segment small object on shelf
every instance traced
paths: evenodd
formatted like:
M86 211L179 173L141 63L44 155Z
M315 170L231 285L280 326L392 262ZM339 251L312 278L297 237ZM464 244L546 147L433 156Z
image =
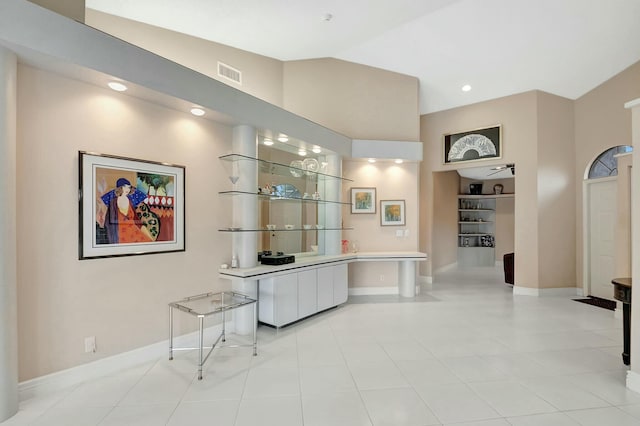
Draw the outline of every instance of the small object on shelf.
M318 191L316 191L315 193L314 191L313 198L315 200L320 200L320 195Z
M312 225L310 224L304 224L303 227L305 230L310 230L312 227Z
M312 175L319 171L320 166L318 161L314 158L306 158L302 163L302 167L305 171L305 174L310 175Z
M481 195L482 193L483 184L481 183L473 183L469 185L471 195Z
M268 265L280 265L294 263L295 261L295 255L286 255L279 251L276 255L262 255L261 260L261 264Z
M464 247L469 247L469 240L468 238L464 238L464 244L463 242Z
M324 226L319 224L314 225L316 226L316 229L320 230L324 228Z
M276 225L274 224L267 224L266 227L268 230L274 230L276 229Z
M236 257L235 253L232 257L231 264L231 268L237 268L239 267L237 255Z
M319 252L318 251L318 245L311 245L310 248L311 246L311 251L315 253Z
M294 225L290 224L286 224L285 227L286 230L292 230L294 229Z
M300 160L294 160L290 162L290 172L292 176L296 177L300 177L302 176L304 171L303 168L303 162Z
M229 265L228 267L228 264L224 263L225 264L221 264L220 269L228 269Z
M242 229L241 227L229 227L228 230L231 231L238 231Z
M302 198L305 199L309 199L311 198L310 194L309 194L305 192L306 193L304 193Z
M503 188L504 188L502 184L496 184L493 186L494 194L502 194Z

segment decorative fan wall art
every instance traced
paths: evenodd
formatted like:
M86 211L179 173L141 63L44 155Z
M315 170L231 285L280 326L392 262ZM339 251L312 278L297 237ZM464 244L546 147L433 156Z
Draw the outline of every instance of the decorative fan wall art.
M479 129L458 133L444 135L444 164L452 163L501 158L501 125Z

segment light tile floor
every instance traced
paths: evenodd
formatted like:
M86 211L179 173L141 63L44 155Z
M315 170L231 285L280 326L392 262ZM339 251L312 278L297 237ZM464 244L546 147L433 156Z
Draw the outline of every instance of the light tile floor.
M625 389L626 367L621 363L622 323L612 312L563 298L514 296L510 287L502 283L502 273L492 268L450 272L437 277L434 286L411 302L388 296L352 298L348 304L278 331L264 326L259 329L259 356L252 357L250 348L222 349L207 363L203 381L196 380L195 353L178 353L173 361L163 359L61 391L21 401L21 412L1 426L17 425L78 426L132 425L305 426L369 425L414 426L463 424L489 426L640 425L640 395Z

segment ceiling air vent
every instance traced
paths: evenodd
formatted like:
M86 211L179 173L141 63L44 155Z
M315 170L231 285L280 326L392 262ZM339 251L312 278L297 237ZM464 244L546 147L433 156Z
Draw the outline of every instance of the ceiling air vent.
M242 84L242 73L241 71L221 62L218 62L218 74L219 76L232 81L240 85Z

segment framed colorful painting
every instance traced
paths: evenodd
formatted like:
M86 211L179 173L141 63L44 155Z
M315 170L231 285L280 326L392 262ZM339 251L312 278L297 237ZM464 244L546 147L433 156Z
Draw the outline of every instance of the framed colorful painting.
M381 210L380 214L381 222L381 226L403 226L406 224L405 215L405 200L381 200Z
M79 159L79 259L85 259L185 251L185 167L169 164L80 151Z
M371 213L376 214L376 188L351 188L351 214Z

